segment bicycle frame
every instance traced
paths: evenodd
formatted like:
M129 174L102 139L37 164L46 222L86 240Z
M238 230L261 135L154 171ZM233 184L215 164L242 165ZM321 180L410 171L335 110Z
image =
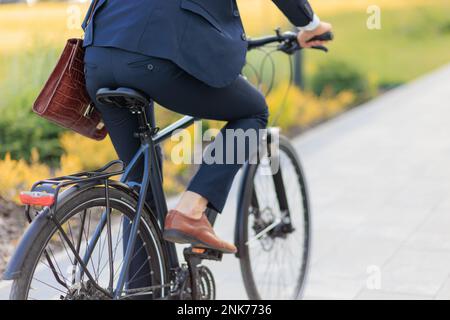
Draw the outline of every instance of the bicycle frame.
M139 124L139 131L137 135L141 141L141 146L131 161L125 169L111 173L105 171L118 161L113 162L94 172L86 172L37 182L33 185L32 190L51 186L55 201L51 207L44 210L36 219L25 235L9 264L4 275L4 279L13 280L19 277L24 260L24 255L33 244L33 239L50 219L56 226L74 254L77 262L82 268L81 275L86 274L90 280L92 277L86 266L103 231L105 226L108 226L108 241L110 241L111 223L110 219L109 186L118 184L108 179L114 176L122 175L120 188L128 189L124 183L131 187L136 186L140 187L136 210L136 215L127 241L123 264L115 291L111 295L113 279L110 279L110 292L96 286L98 290L116 299L120 297L124 287L138 233L139 224L145 204L146 196L150 185L155 207L155 219L162 230L167 212L167 204L163 188L161 172L158 159L158 146L170 137L176 130L186 128L194 124L197 118L186 116L160 131L155 125L154 102L150 101L148 112L144 108L131 110L138 116ZM106 208L96 228L83 258L78 255L76 249L71 245L67 235L53 214L57 204L59 191L65 187L77 185L84 186L96 186L100 183L105 185ZM290 54L297 50L301 49L296 42L296 35L290 32L282 34L278 31L276 36L248 41L248 50L260 47L266 44L276 42L280 43L277 50ZM184 255L189 267L191 278L192 296L197 298L196 277L196 267L202 259L221 260L221 253L216 252L196 253L185 249ZM289 212L281 171L273 175L280 209ZM174 243L162 242L167 257L170 270L177 270L180 266ZM145 166L141 183L128 181L130 174L137 166L141 158ZM239 222L245 212L239 212L236 222L236 240L242 231L239 227ZM207 212L210 223L214 225L217 213L209 208ZM241 186L241 191L245 184L250 166L246 164L244 171L244 176ZM332 40L332 33L322 35L321 40ZM30 213L30 206L26 206L26 212L29 222L33 222ZM318 49L326 51L326 47L314 47ZM243 200L242 196L239 200L239 208ZM258 207L257 203L253 204Z

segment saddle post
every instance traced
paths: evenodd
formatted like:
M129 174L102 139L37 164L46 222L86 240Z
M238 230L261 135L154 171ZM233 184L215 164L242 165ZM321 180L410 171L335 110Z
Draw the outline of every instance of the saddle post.
M152 135L154 134L156 129L155 126L155 119L153 107L153 103L151 101L148 106L144 105L138 105L130 108L131 113L136 115L138 120L138 131L134 134L136 138L140 138L142 145L150 145Z

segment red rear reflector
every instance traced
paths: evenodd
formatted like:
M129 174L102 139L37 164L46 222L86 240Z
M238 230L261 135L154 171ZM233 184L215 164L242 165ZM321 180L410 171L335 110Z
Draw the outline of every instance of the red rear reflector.
M54 195L48 193L42 192L21 192L19 197L22 204L28 205L47 206L51 206L54 202Z

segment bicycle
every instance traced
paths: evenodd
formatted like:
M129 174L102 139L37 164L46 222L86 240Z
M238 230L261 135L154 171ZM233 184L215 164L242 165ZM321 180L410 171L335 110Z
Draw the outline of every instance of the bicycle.
M153 100L130 88L104 89L97 91L97 101L128 109L138 117L139 129L135 136L141 140L141 147L127 167L118 159L97 170L79 173L36 182L29 192L21 192L21 201L26 204L25 212L30 225L8 265L3 279L13 280L10 299L25 299L52 298L68 300L105 299L215 299L216 289L213 274L206 266L201 265L202 260L222 260L221 252L208 249L186 247L183 252L185 263L179 263L175 245L163 240L162 233L167 207L157 155L159 145L177 130L192 125L196 119L187 116L161 130L156 127ZM263 139L267 145L266 154L255 163L244 164L239 193L235 234L235 240L246 290L250 299L284 298L295 299L300 297L308 268L310 241L310 211L306 182L298 156L287 138L278 135L272 127ZM290 54L300 50L296 33L277 31L276 35L247 41L249 50L276 43L276 50ZM145 161L142 183L126 183L129 174L141 160ZM152 208L144 201L150 186L155 202ZM278 170L271 170L269 157L275 157L279 163ZM208 218L213 225L218 213L208 208ZM332 33L317 37L323 40L332 40ZM324 46L315 49L327 50ZM138 261L137 256L146 257ZM121 176L119 181L112 178ZM149 106L151 113L145 112Z

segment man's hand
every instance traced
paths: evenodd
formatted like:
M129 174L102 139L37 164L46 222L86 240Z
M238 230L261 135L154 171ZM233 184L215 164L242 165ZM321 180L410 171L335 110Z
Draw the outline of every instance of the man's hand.
M325 22L321 22L319 26L315 29L311 31L306 31L304 30L299 32L298 37L298 41L301 47L304 48L309 48L315 46L319 46L324 45L328 42L326 41L313 41L309 42L307 41L313 38L313 37L321 35L327 32L333 31L332 30L332 25L329 23Z

